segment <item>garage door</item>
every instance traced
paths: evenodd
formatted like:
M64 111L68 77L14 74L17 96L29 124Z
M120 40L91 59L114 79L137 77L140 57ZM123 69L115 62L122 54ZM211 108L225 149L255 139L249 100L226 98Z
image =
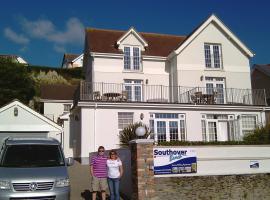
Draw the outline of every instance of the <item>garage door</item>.
M25 138L44 138L48 137L48 133L46 132L26 132L28 133L22 132L12 132L8 133L4 132L0 132L0 145L2 145L3 139L7 137Z

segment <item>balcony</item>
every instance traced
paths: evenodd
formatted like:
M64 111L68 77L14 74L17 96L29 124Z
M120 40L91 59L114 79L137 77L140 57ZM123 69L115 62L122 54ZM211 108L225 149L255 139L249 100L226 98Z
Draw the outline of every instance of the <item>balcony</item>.
M82 81L75 92L75 104L79 101L93 101L116 102L133 102L156 103L190 104L227 105L253 105L262 106L266 105L265 93L264 89L253 89L255 90L247 89L223 88L217 88L213 87L209 88L205 87L189 87L175 86L175 87L160 85L146 85L138 83L134 83L130 84L126 83L121 84L111 83L94 83Z

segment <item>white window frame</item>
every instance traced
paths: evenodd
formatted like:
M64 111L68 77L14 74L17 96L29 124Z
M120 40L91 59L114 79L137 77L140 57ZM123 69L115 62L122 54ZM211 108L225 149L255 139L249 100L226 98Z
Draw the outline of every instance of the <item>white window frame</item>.
M135 79L125 79L124 82L124 90L128 92L128 89L127 91L126 86L131 88L131 99L128 94L127 100L130 101L143 101L143 80ZM136 96L136 87L140 87L140 99L137 99ZM140 82L141 83L136 83L136 82Z
M72 104L64 104L64 108L63 112L66 113L70 112L70 111ZM68 108L68 109L67 110L67 108Z
M205 65L206 69L212 69L219 70L223 69L223 64L222 49L222 45L220 44L208 43L204 43L204 51ZM206 55L209 55L209 53L207 54L208 51L206 51L206 46L209 46L210 48L210 64L209 61L206 57ZM214 47L218 47L219 51L218 54L215 54ZM217 63L216 61L218 58L219 62ZM215 66L218 64L220 66Z
M165 140L163 140L169 142L171 141L170 134L170 122L177 122L177 128L178 132L177 135L178 139L172 141L186 141L187 139L187 130L186 121L186 117L184 113L152 113L150 116L150 121L153 121L154 123L154 128L153 126L154 133L154 137L155 141L160 142L162 142L158 140L158 136L157 131L158 127L157 126L158 122L165 122ZM174 114L178 115L178 118L156 118L156 114ZM181 127L181 122L179 121L183 121L184 127Z
M141 47L137 46L124 46L123 52L124 52L123 62L124 64L124 71L133 72L141 72L142 70L142 66L141 51ZM125 48L129 48L129 53L130 67L129 69L125 67L125 56L126 58L125 52ZM134 58L135 58L134 55L134 48L138 48L139 52L138 50L139 55L138 57L139 61L138 59L138 65L139 63L138 69L135 69Z
M134 123L134 112L119 112L117 113L118 117L118 128L119 130L123 130L125 128L129 125ZM120 120L122 120L130 121L130 123L125 123L122 121L120 124ZM125 118L129 115L133 116L131 117L133 118ZM123 117L122 115L120 119L120 115L122 114L123 114Z
M241 115L241 129L242 137L246 135L245 134L244 132L252 132L255 128L256 130L256 127L258 123L258 116L253 114L243 114L245 115ZM247 128L245 127L244 129L243 124L243 117L254 117L255 119L255 127L253 128Z
M207 84L212 84L213 86L213 91L211 92L218 92L218 95L216 97L217 102L215 103L220 104L226 104L226 91L225 78L223 77L205 77L205 85L207 95L208 93L208 89ZM222 83L223 87L222 90L221 90L222 89L217 87L218 83L220 86ZM222 100L221 95L223 95L223 99ZM207 80L207 79L211 79L212 80ZM221 94L220 89L222 92ZM223 80L218 80L221 79Z

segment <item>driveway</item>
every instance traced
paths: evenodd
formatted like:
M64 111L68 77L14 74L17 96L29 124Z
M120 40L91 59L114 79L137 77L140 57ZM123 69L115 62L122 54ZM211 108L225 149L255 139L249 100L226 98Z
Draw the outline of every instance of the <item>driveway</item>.
M90 170L88 165L81 165L79 162L75 161L74 160L74 165L68 168L69 172L71 187L71 200L91 200L90 186L91 186L90 174ZM107 194L109 194L109 191L107 191Z

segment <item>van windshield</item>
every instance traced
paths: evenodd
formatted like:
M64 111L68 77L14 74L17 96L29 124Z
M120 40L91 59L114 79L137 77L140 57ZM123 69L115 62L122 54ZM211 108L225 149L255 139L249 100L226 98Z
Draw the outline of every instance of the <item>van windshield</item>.
M20 167L24 168L37 167L48 167L63 166L65 165L62 153L60 147L57 145L8 145L5 150L3 157L1 161L1 167Z

